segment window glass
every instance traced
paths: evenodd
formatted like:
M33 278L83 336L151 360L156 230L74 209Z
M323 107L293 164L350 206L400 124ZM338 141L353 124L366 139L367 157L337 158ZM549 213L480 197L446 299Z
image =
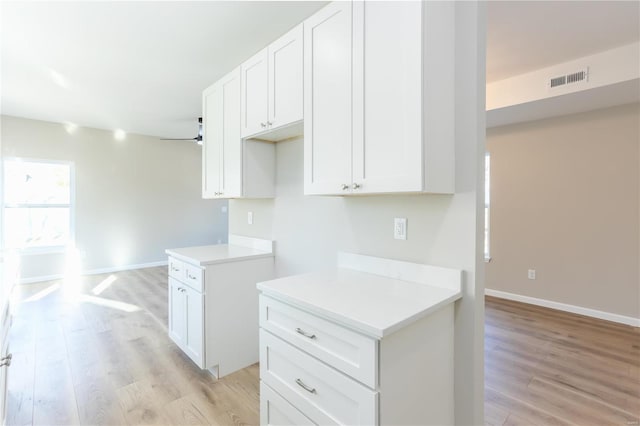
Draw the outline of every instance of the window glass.
M485 159L485 218L484 247L484 255L485 259L490 259L490 154L486 152Z
M4 248L20 248L18 249L64 246L70 242L72 237L72 165L68 163L37 161L29 161L17 159L6 159L3 164L4 182Z

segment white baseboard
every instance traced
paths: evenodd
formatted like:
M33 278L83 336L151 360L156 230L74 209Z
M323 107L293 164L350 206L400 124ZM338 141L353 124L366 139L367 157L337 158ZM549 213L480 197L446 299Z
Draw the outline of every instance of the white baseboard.
M637 327L640 327L640 318L636 318L593 309L542 299L490 289L485 289L485 295L521 302L544 307L582 315Z
M140 264L125 265L116 267L101 268L81 271L79 275L93 275L117 272L129 270L149 268L151 267L166 266L169 262L166 260L162 261L152 262ZM62 279L66 276L63 274L59 274L55 275L39 276L20 279L20 284L28 284Z

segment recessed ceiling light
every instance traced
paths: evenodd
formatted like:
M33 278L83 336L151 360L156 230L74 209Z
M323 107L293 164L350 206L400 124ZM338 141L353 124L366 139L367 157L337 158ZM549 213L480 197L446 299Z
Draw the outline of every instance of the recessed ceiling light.
M70 122L65 122L64 125L65 130L70 134L74 134L77 130L78 129L78 125L74 123Z
M126 137L126 133L124 130L120 129L116 129L114 132L114 138L117 140L124 140Z
M68 84L67 80L63 75L56 71L52 69L49 69L49 73L51 78L55 84L65 89L68 89Z

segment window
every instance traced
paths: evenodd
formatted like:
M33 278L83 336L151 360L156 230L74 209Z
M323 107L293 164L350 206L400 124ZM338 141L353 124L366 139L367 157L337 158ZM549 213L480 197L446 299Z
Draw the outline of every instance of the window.
M485 157L485 207L484 211L485 215L484 234L484 255L485 261L490 261L490 232L489 234L490 226L490 154L486 152Z
M73 242L73 206L74 172L72 163L40 160L6 159L3 164L4 186L3 212L4 218L3 240L4 249L43 250L63 247Z

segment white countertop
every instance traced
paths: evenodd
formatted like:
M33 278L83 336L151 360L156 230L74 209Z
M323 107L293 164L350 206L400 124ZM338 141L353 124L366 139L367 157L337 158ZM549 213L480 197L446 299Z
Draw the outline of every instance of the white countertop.
M188 247L183 248L169 249L165 251L168 255L185 262L199 266L205 266L214 264L245 260L249 259L267 257L273 257L273 252L237 245L222 244L224 245L215 245Z
M412 282L345 268L338 268L332 272L304 274L258 283L257 286L264 294L305 309L318 315L342 324L375 338L382 338L456 300L461 297L460 287L455 288L439 285L432 285L422 282Z

